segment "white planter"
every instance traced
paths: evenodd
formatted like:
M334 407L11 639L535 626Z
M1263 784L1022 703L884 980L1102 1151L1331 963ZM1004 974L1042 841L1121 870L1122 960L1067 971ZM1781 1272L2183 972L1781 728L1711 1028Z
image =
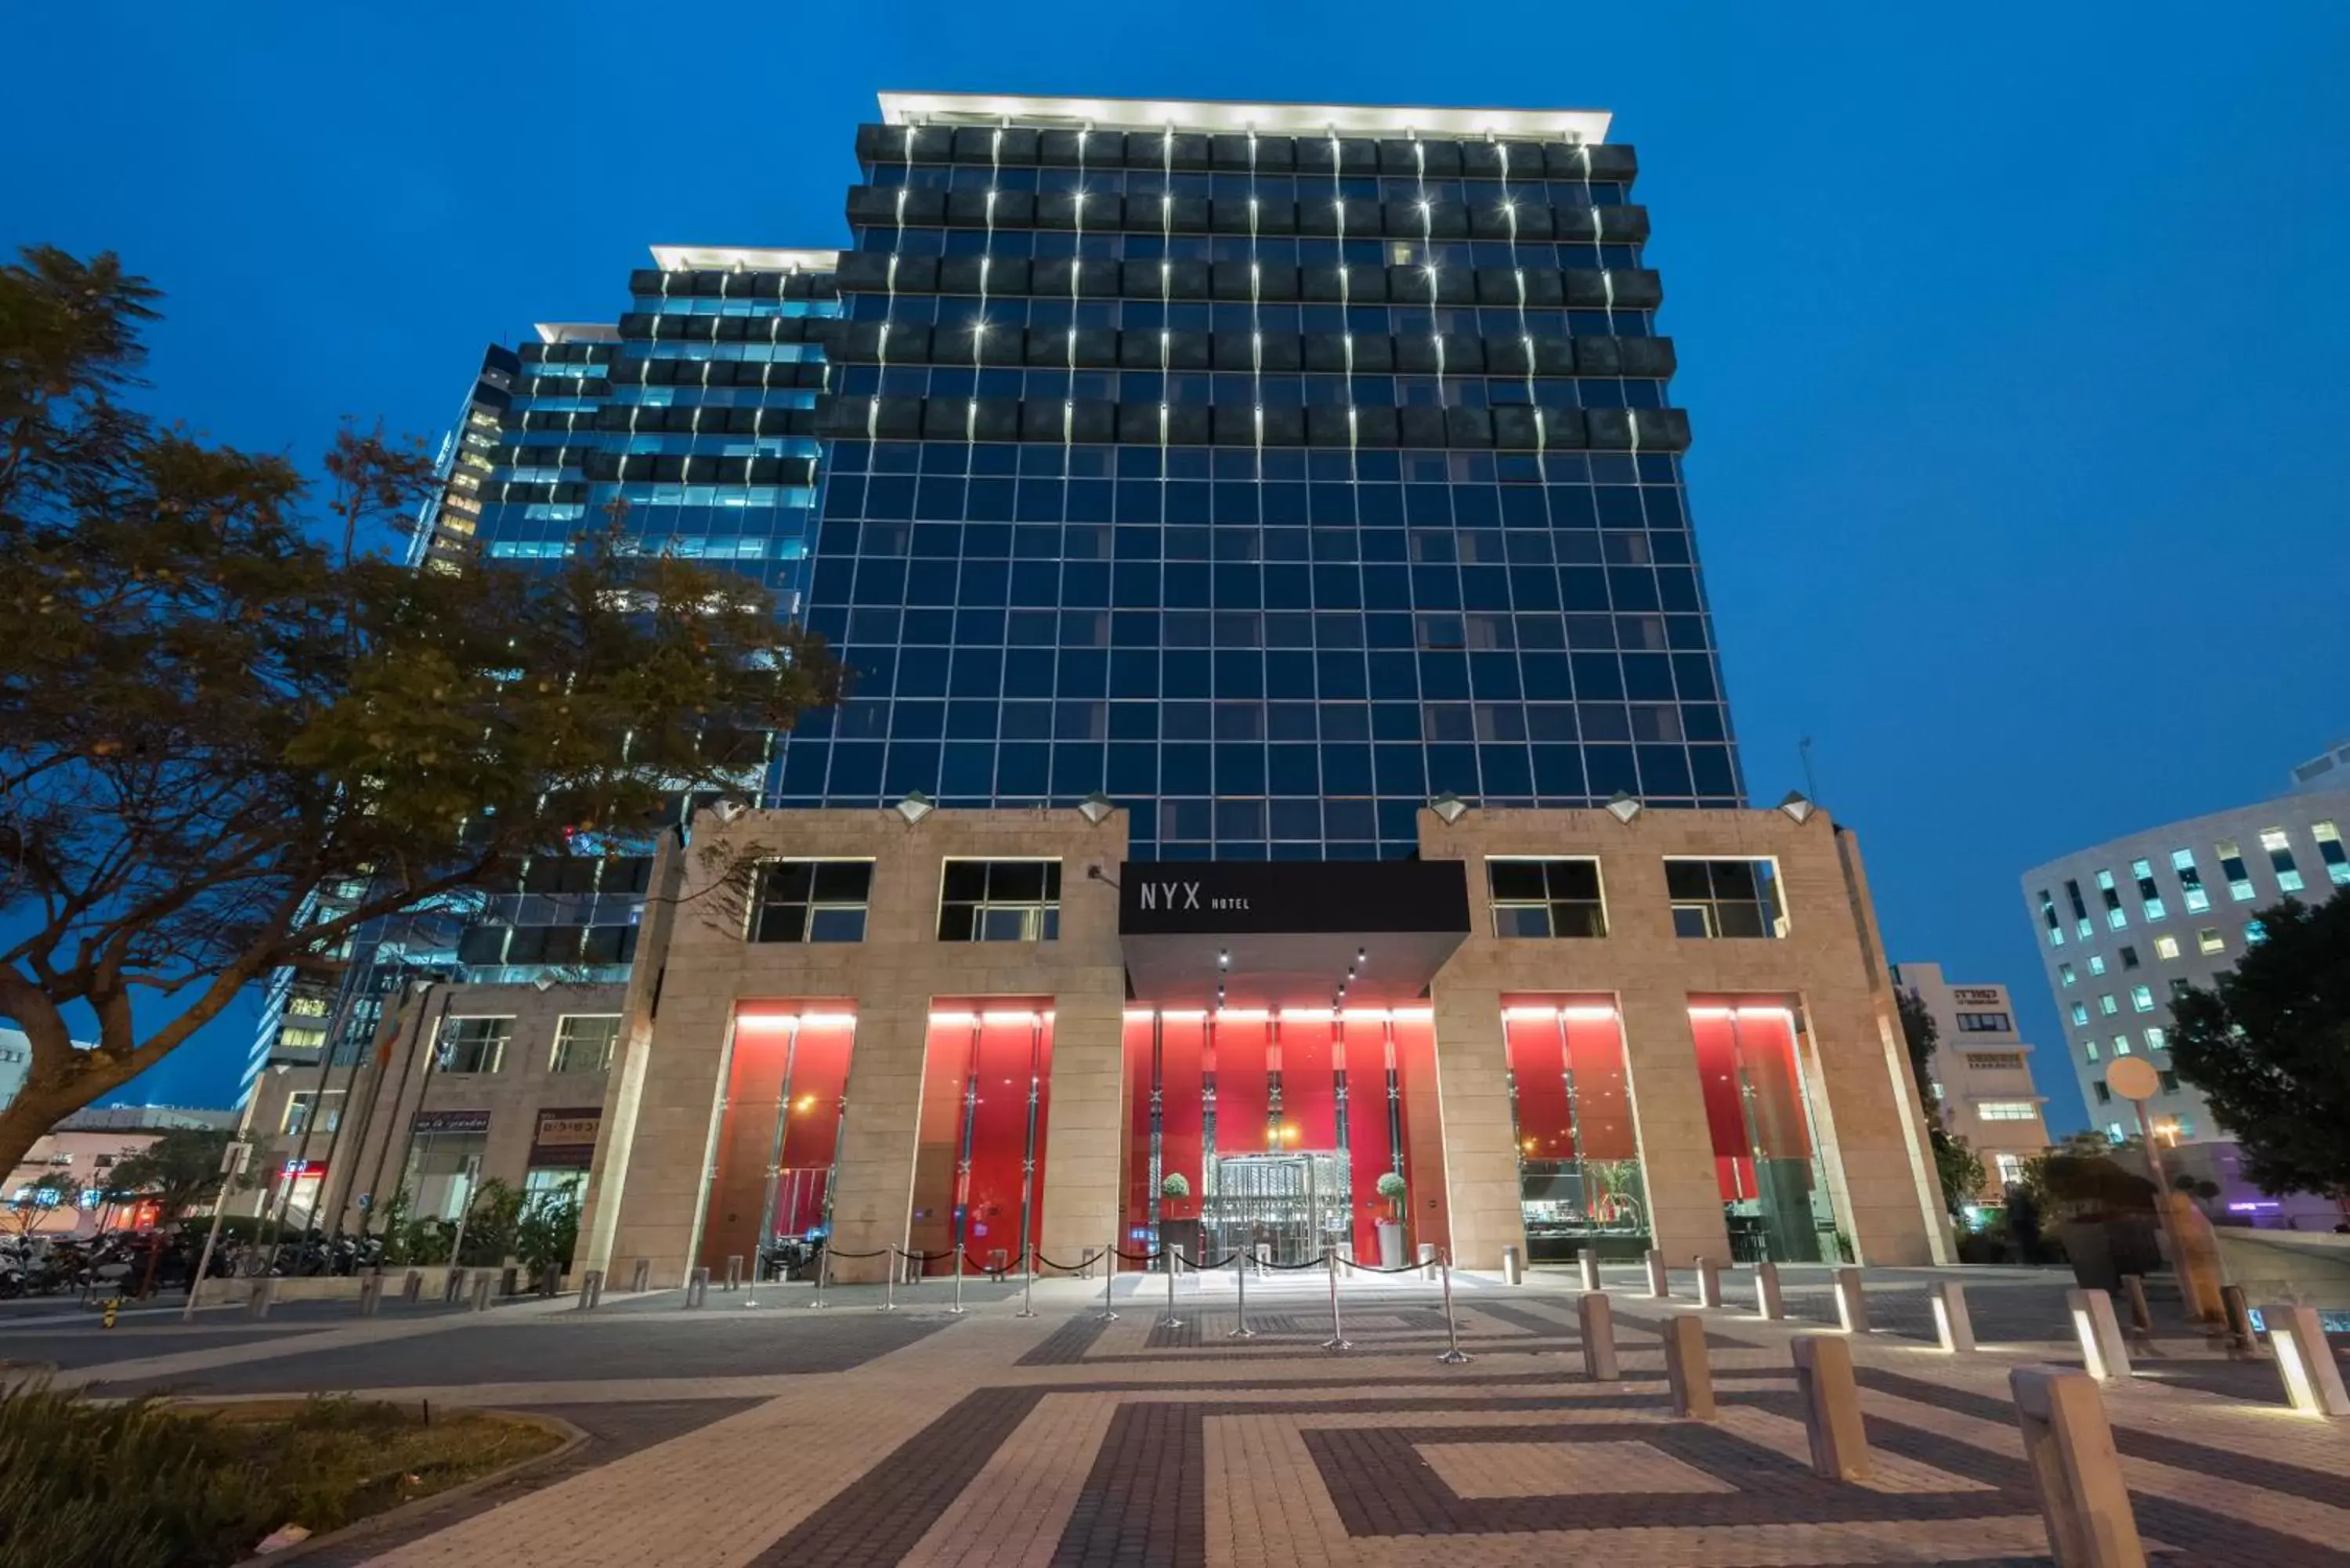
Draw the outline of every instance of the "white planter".
M1380 1220L1377 1225L1380 1268L1398 1269L1406 1264L1405 1226L1399 1220Z

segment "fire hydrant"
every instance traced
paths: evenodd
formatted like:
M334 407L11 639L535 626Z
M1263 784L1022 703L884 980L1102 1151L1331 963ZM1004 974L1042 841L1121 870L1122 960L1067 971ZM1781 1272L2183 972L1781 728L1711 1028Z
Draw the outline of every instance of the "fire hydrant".
M121 1304L121 1297L109 1297L104 1301L102 1310L102 1327L109 1330L117 1326L117 1319Z

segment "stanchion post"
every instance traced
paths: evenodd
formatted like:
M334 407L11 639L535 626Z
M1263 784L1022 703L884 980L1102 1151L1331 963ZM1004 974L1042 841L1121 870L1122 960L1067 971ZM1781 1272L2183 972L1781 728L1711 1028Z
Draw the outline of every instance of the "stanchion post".
M1870 1332L1870 1324L1861 1273L1859 1268L1847 1266L1836 1269L1834 1282L1835 1300L1841 1327L1847 1334L1866 1334Z
M1710 1257L1700 1256L1696 1262L1698 1281L1699 1304L1703 1308L1719 1309L1723 1303L1720 1263Z
M2066 1305L2085 1362L2087 1375L2096 1381L2126 1381L2132 1375L2126 1343L2117 1323L2109 1293L2100 1289L2069 1289L2066 1293Z
M1768 1260L1757 1263L1755 1272L1758 1317L1765 1321L1783 1321L1786 1315L1782 1287L1777 1264Z
M2139 1335L2150 1337L2153 1330L2153 1320L2146 1294L2143 1277L2136 1274L2125 1274L2121 1279L2130 1314L2132 1330Z
M1023 1308L1014 1315L1024 1318L1032 1318L1037 1315L1033 1306L1033 1286L1035 1278L1033 1245L1024 1241L1023 1253L1024 1277Z
M963 1301L964 1250L959 1238L954 1245L953 1301L949 1310L951 1314L959 1315L964 1314L966 1310Z
M1458 1365L1469 1363L1473 1358L1460 1349L1458 1340L1458 1324L1453 1313L1450 1261L1448 1252L1440 1254L1440 1262L1442 1306L1448 1333L1448 1349L1437 1358L1442 1363Z
M1711 1421L1717 1414L1705 1342L1705 1321L1695 1314L1676 1313L1665 1318L1662 1334L1671 1407L1677 1417Z
M830 1237L827 1236L823 1246L819 1250L819 1266L813 1296L808 1305L811 1310L826 1308L828 1304L824 1298L824 1291L828 1279L830 1251Z
M876 1310L884 1313L895 1312L894 1292L900 1262L897 1247L886 1244L883 1251L885 1266L885 1287L884 1301Z
M1603 1288L1599 1270L1599 1262L1596 1248L1586 1247L1579 1251L1577 1259L1581 1289L1587 1293L1598 1292Z
M1669 1281L1663 1252L1659 1250L1648 1249L1644 1259L1650 1299L1658 1300L1669 1299Z
M1164 1244L1163 1252L1167 1265L1167 1304L1165 1314L1156 1326L1162 1328L1175 1328L1182 1326L1181 1321L1176 1314L1176 1283L1180 1254L1171 1244Z
M1940 1348L1952 1354L1973 1353L1977 1346L1962 1283L1955 1281L1938 1282L1929 1291L1929 1301Z
M2095 1378L2081 1372L2051 1366L2019 1366L2011 1371L2011 1389L2054 1560L2062 1568L2144 1568L2146 1559L2111 1430Z
M743 1257L738 1253L726 1257L723 1288L726 1292L731 1293L741 1287L743 1280Z
M1105 1285L1102 1307L1097 1322L1118 1321L1118 1315L1112 1308L1112 1297L1118 1257L1114 1237L1103 1252Z
M2350 1392L2345 1392L2343 1376L2330 1347L2318 1309L2307 1305L2265 1304L2262 1315L2292 1409L2305 1415L2339 1417L2350 1415Z
M1352 1349L1351 1342L1344 1336L1339 1295L1339 1261L1335 1251L1326 1255L1329 1277L1329 1292L1333 1330L1331 1337L1323 1342L1320 1347L1326 1351L1340 1352Z
M1593 1381L1610 1382L1619 1379L1620 1370L1613 1332L1611 1302L1604 1291L1585 1293L1577 1303L1579 1333L1586 1377Z
M1245 1288L1248 1255L1244 1251L1236 1250L1232 1260L1235 1268L1238 1293L1236 1327L1228 1333L1227 1337L1241 1338L1254 1338L1254 1331L1249 1328L1246 1318Z

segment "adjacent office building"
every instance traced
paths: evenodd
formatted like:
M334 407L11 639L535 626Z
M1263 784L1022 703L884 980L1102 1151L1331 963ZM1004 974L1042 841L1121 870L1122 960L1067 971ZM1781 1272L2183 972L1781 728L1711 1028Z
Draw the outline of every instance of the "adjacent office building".
M757 576L858 671L850 700L780 739L758 799L724 803L636 857L534 867L467 924L439 986L407 999L344 1091L373 1107L364 1168L326 1175L328 1209L435 1179L418 1146L478 1108L484 1171L531 1146L498 1117L586 1110L578 1076L496 1106L515 1054L477 1048L500 1027L553 1063L569 1016L618 1020L597 1113L582 1249L589 1267L648 1258L660 1280L795 1236L978 1262L1165 1241L1298 1255L1380 1245L1381 1220L1484 1265L1504 1248L1920 1262L1945 1243L1857 847L1807 801L1747 810L1682 484L1687 441L1630 147L1607 141L1605 114L890 95L861 130L844 250L660 248L614 327L548 326L519 356L463 523L488 558L551 561L603 518L658 548ZM711 846L750 871L714 885Z
M2049 1142L2032 1069L2033 1046L2022 1041L2014 1025L2014 1012L2006 987L1996 984L1957 984L1945 980L1939 964L1905 963L1894 965L1895 984L1916 998L1937 1025L1937 1044L1929 1064L1933 1096L1939 1102L1944 1126L1951 1135L1964 1138L1984 1166L1984 1183L1978 1199L1999 1203L2006 1187L2022 1179L2023 1160L2044 1151Z
M2067 1026L2068 1054L2094 1124L2116 1142L2141 1131L2130 1106L2114 1096L2104 1078L2108 1064L2119 1057L2142 1054L2159 1071L2160 1094L2146 1104L2147 1135L2181 1151L2173 1166L2220 1182L2229 1209L2258 1222L2303 1214L2329 1227L2340 1217L2335 1204L2252 1190L2237 1177L2233 1146L2201 1098L2172 1072L2167 1045L2171 996L2189 984L2207 988L2262 937L2256 911L2288 897L2315 903L2350 886L2350 860L2342 836L2350 824L2350 788L2337 784L2334 750L2294 770L2294 790L2275 799L2151 828L2067 855L2025 872L2021 883L2053 996Z

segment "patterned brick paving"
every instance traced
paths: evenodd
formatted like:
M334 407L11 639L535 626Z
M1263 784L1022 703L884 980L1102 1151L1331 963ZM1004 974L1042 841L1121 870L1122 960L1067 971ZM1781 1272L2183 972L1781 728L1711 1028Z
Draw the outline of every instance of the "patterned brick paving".
M1918 1343L1925 1281L1915 1272L1877 1282L1871 1334L1853 1341L1875 1469L1864 1483L1830 1482L1811 1473L1787 1345L1834 1314L1815 1272L1796 1292L1803 1322L1762 1324L1733 1284L1731 1308L1707 1315L1720 1418L1698 1423L1670 1416L1655 1329L1690 1301L1649 1302L1629 1279L1611 1277L1624 1377L1605 1385L1582 1378L1572 1282L1544 1276L1520 1289L1456 1278L1454 1311L1469 1366L1444 1366L1441 1302L1423 1284L1347 1287L1348 1354L1326 1354L1326 1280L1250 1284L1251 1341L1227 1340L1238 1301L1181 1282L1179 1330L1159 1330L1163 1277L1122 1278L1116 1322L1098 1317L1099 1282L1040 1281L1036 1319L1015 1318L1016 1298L975 1305L969 1317L781 1311L722 1331L655 1310L583 1334L552 1321L458 1324L430 1335L298 1333L278 1346L175 1347L136 1369L289 1385L336 1360L411 1396L589 1411L600 1439L564 1471L328 1559L402 1568L865 1565L1054 1568L1525 1568L1586 1562L1618 1568L1916 1563L2045 1563L2048 1547L2005 1386L2011 1366L2063 1357L2060 1281L1970 1277L1976 1322L2032 1338L1952 1358ZM2294 1417L2279 1407L2272 1365L2230 1361L2178 1336L2106 1397L2143 1536L2163 1568L2350 1568L2350 1424ZM684 1351L674 1376L630 1378L666 1345ZM488 1364L507 1368L500 1383L433 1379ZM742 1376L712 1365L715 1345L745 1346Z

